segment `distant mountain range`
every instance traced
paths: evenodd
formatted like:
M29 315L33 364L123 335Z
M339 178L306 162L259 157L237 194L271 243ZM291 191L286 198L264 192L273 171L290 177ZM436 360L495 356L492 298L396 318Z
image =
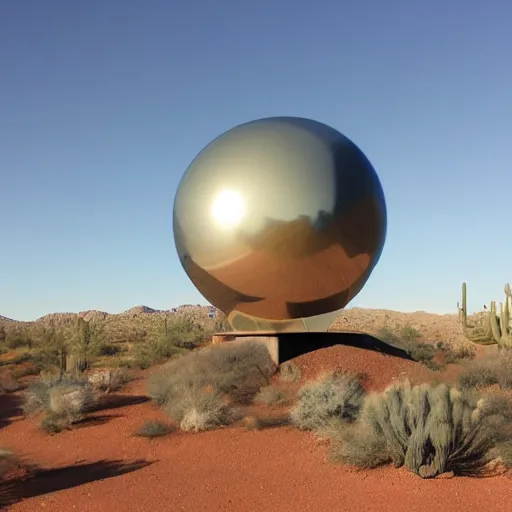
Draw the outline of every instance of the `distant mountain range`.
M37 322L46 323L52 320L56 321L78 315L88 320L101 320L107 317L134 317L142 315L168 315L176 313L181 314L189 311L193 316L200 315L198 316L207 315L210 308L209 306L191 305L181 305L175 308L168 310L157 310L143 305L135 306L121 313L115 314L97 310L89 310L76 313L69 312L57 313L52 313L41 317L33 321L21 321L13 319L0 315L0 323L32 323Z

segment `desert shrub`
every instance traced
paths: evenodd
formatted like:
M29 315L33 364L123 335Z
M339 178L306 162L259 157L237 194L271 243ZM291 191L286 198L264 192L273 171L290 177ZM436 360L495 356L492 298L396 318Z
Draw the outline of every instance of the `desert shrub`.
M499 443L497 443L496 448L496 453L497 457L501 458L502 461L506 469L512 469L512 441L506 441Z
M118 368L116 369L105 369L93 372L88 377L88 381L93 387L95 389L103 391L120 391L127 383L131 381L133 377L124 369Z
M255 403L261 403L269 405L277 405L282 403L286 400L286 396L284 392L270 385L261 388L254 398Z
M35 375L39 375L42 368L39 364L29 363L22 366L13 369L12 375L15 379L19 379L23 377Z
M465 367L459 376L459 382L462 388L469 389L476 389L484 387L487 387L498 384L499 380L498 374L494 363L488 360L484 361L479 361L475 364L472 364Z
M0 449L0 482L3 476L15 465L17 459L14 454L10 451L5 449ZM1 500L0 503L1 505Z
M221 393L226 395L235 402L248 403L252 400L261 387L269 384L271 376L275 373L276 368L267 349L263 344L252 341L232 342L220 345L216 345L182 355L170 361L160 370L150 377L148 386L149 396L159 404L163 404L171 401L185 388L203 388L210 387Z
M249 403L263 386L268 385L271 377L276 369L267 349L263 344L248 341L212 346L182 355L170 361L160 370L151 376L148 383L148 394L157 403L162 406L165 412L185 430L201 430L223 425L232 420L231 413L231 403Z
M442 369L442 365L435 363L433 360L439 349L433 344L418 341L422 338L422 334L416 328L406 325L401 328L397 334L385 327L380 330L377 336L383 341L391 345L401 348L407 352L413 360L424 364L431 369L436 370Z
M22 387L13 374L4 373L0 375L0 393L12 393L18 391Z
M27 329L23 328L16 328L16 329L9 331L5 333L4 342L9 349L14 350L25 347L31 348L34 342Z
M11 350L14 350L25 347L27 344L25 340L22 337L14 336L7 339L6 344L7 348Z
M291 424L291 419L289 414L284 414L277 416L268 416L254 415L244 418L244 423L245 427L249 430L262 430L272 428L276 428L284 426L287 426Z
M183 353L185 350L177 346L170 340L153 339L142 342L136 345L135 351L134 364L141 369L146 369L154 365L162 362L176 355Z
M467 364L459 376L459 380L460 386L466 389L487 387L497 385L502 389L512 389L512 353L503 353L498 355L489 356L484 359L473 361Z
M387 327L384 327L378 330L377 336L380 340L391 345L398 346L400 345L400 338L397 334Z
M402 341L407 343L416 342L422 337L422 334L415 328L411 326L407 325L404 325L400 330L399 337Z
M164 334L164 340L180 348L191 349L198 347L208 338L209 334L199 322L194 322L192 318L184 317L170 322L167 322Z
M281 380L288 382L295 382L301 379L302 374L301 369L297 365L292 362L287 362L283 363L280 367L279 372L279 376Z
M147 420L138 430L135 434L136 436L150 438L161 437L167 435L175 430L173 426L161 421L155 420Z
M476 354L476 348L468 342L464 343L459 342L457 343L450 342L442 345L442 348L438 342L438 348L441 348L445 354L445 359L446 363L457 363L463 361L469 361L475 358Z
M348 464L368 468L392 462L397 467L404 466L421 477L428 478L450 471L457 475L483 475L487 465L493 457L493 451L499 443L507 441L511 435L508 426L512 418L512 405L505 406L504 399L488 398L481 399L443 384L435 386L431 385L412 386L406 381L392 386L382 393L374 393L366 397L357 423L339 431L339 438L334 444L334 458Z
M111 356L115 356L122 352L122 348L118 345L111 343L102 342L96 346L90 351L90 355L98 357Z
M432 366L432 360L436 354L437 350L435 346L430 344L422 343L412 343L406 347L406 350L413 360L426 364L428 366Z
M25 399L23 405L23 411L25 415L44 414L41 425L43 429L49 432L59 432L84 418L86 411L94 405L95 401L91 386L86 380L69 377L45 377L31 384L25 394Z
M333 422L349 422L356 419L364 397L364 389L358 377L353 375L342 373L334 373L320 378L303 386L299 392L299 401L297 405L291 412L292 421L297 427L303 430L321 430Z
M217 392L210 389L201 389L197 387L183 389L183 393L176 400L166 403L163 410L180 425L180 429L184 431L193 431L197 432L201 431L210 430L223 426L227 426L234 418L233 413L226 399Z

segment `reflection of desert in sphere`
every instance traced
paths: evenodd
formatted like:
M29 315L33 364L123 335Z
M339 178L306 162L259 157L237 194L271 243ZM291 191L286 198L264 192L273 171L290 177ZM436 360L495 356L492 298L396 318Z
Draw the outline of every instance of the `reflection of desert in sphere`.
M380 257L386 236L386 205L380 182L371 164L357 146L339 132L321 123L301 118L279 117L258 120L235 127L211 142L195 159L186 171L176 193L173 218L175 243L181 263L195 286L209 302L226 313L229 322L235 330L306 331L325 331L337 312L359 293Z

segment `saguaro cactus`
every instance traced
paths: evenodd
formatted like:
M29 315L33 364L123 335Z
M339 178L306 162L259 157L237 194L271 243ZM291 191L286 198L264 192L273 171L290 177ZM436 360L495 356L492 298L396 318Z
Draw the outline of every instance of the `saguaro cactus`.
M163 321L163 332L164 340L167 341L168 337L168 325L167 318L168 317L164 316Z
M88 352L91 336L89 324L85 320L83 317L78 316L76 322L76 341L69 352L66 356L66 371L74 373L82 373L88 368Z
M512 306L512 292L509 282L505 286L505 302L500 304L500 318L496 314L496 307L495 302L491 302L491 321L493 333L493 336L496 342L502 348L512 348L512 329L510 317Z
M492 321L493 317L496 321L496 315L491 312L493 311L485 311L481 313L482 322L473 324L468 323L467 308L467 286L465 282L462 285L462 308L457 303L459 318L466 338L475 343L484 345L488 345L497 343L493 330L494 325Z

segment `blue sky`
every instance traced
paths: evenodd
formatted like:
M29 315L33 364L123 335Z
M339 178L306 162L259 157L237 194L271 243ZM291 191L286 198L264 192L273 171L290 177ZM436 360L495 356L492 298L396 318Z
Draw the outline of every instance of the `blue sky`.
M183 303L204 302L184 273L177 258L172 235L172 203L179 179L198 152L216 136L240 123L267 116L284 115L308 117L329 124L351 138L367 155L381 178L388 206L388 235L383 255L366 287L350 305L411 311L454 312L462 281L467 279L470 309L480 309L486 301L502 298L503 284L511 278L510 193L512 178L512 68L510 64L512 2L333 0L234 1L90 0L84 2L21 0L0 2L0 315L28 321L50 312L92 309L120 312L138 304L164 309Z

